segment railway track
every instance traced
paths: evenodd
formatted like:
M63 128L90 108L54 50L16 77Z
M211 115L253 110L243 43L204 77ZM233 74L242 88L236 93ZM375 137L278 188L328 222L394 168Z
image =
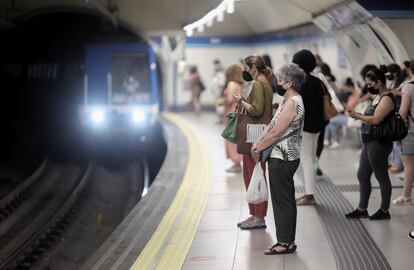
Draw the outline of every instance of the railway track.
M91 169L91 164L85 167L78 165L63 165L47 161L43 168L29 179L20 185L2 200L2 205L6 211L7 215L4 215L0 225L0 243L2 243L0 249L0 269L29 269L37 263L38 259L45 251L53 246L53 243L69 224L76 214L76 210L80 203L79 198L88 180Z

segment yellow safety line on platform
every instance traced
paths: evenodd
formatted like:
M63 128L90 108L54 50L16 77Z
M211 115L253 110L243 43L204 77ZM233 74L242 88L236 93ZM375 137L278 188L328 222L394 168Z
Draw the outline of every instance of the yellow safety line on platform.
M189 250L200 220L207 201L211 180L212 164L210 150L206 141L195 127L183 118L175 114L165 112L164 117L178 126L184 134L188 143L188 159L186 171L184 177L177 194L153 235L135 262L131 267L132 270L140 270L149 269L150 266L157 266L157 269L179 269L182 265ZM169 234L173 236L167 247L161 251L164 242ZM189 193L191 187L191 198L189 202L184 205L185 200ZM179 225L174 232L172 227L177 221ZM185 213L179 216L179 212L184 209ZM197 164L197 157L200 159ZM154 259L159 258L158 262ZM198 167L197 172L194 170ZM188 209L184 208L189 205Z

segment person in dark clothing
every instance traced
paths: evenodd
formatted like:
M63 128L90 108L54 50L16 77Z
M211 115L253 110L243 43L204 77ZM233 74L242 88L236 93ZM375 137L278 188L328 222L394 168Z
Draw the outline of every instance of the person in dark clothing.
M330 69L329 65L324 62L323 61L320 55L316 54L315 53L316 64L320 69L320 71L327 79L330 83L334 83L336 80L335 76L331 73L331 69Z
M300 157L300 161L303 167L305 188L305 195L296 200L297 205L315 205L316 203L314 196L316 176L315 171L317 143L319 134L325 125L325 121L323 115L323 101L324 89L321 80L310 74L316 66L316 60L313 54L308 50L300 50L293 57L292 62L297 64L306 72L306 78L300 89L300 93L302 97L305 109L305 118L303 130L302 148Z
M392 188L387 168L388 162L388 156L392 149L392 142L381 141L374 137L372 131L372 126L380 123L394 111L395 107L395 100L394 95L390 92L386 86L386 78L384 73L378 69L373 69L366 74L366 83L371 94L376 96L371 106L368 107L363 114L357 113L353 111L348 112L348 115L354 119L362 121L361 131L363 144L357 176L360 184L360 201L357 209L345 215L348 218L369 218L372 220L390 219L389 208ZM374 215L368 216L367 208L372 188L371 185L371 178L373 172L380 185L381 197L381 207Z

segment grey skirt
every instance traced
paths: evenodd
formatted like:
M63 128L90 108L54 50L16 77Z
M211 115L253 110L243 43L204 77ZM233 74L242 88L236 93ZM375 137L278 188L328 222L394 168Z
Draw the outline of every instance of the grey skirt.
M414 133L411 133L411 132L402 140L401 145L402 155L414 155Z

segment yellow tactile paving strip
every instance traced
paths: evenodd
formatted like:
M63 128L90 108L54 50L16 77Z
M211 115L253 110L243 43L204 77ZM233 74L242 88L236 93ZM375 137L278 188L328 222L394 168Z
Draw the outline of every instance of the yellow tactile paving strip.
M195 127L182 117L172 113L164 113L164 117L179 127L184 134L187 140L189 152L188 162L184 178L175 198L171 204L153 235L130 269L134 270L153 269L180 269L190 248L206 204L212 180L212 153L206 140Z

